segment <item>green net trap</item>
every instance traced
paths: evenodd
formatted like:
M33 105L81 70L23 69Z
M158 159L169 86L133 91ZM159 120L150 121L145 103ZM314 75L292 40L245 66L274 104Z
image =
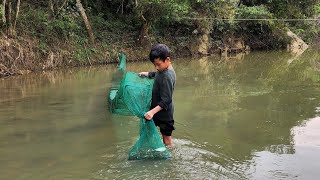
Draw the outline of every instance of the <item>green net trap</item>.
M137 73L125 71L126 62L126 58L124 54L120 54L120 63L116 72L113 77L113 83L109 95L109 108L111 112L116 114L125 115L137 116L140 120L140 126L139 131L140 135L138 140L135 144L131 149L129 153L129 160L136 160L151 159L155 160L160 159L169 159L172 157L170 153L166 147L165 147L154 123L153 120L148 121L144 119L144 114L148 111L150 107L152 90L153 84L153 80L145 77L140 77Z

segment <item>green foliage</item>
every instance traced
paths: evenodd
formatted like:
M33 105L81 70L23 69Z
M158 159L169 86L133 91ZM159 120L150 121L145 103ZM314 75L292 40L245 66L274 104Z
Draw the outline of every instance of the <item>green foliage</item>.
M99 32L103 32L105 31L110 32L119 33L123 31L132 31L136 30L136 26L135 28L133 24L131 24L130 17L124 19L122 18L115 18L107 19L103 18L103 14L98 14L100 15L92 16L91 18L92 28Z
M70 35L73 43L73 45L75 49L72 55L73 59L77 60L75 61L82 63L80 64L85 64L85 63L92 53L92 52L88 47L87 49L86 44L88 44L88 39L83 36L80 36L74 33Z
M237 10L236 13L236 19L269 19L273 19L273 15L266 7L261 5L262 6L256 6L250 7L241 5ZM272 20L266 22L272 23ZM259 23L264 23L262 22L261 22Z
M162 1L160 0L143 0L139 1L138 6L133 8L135 13L137 17L141 18L142 14L147 21L147 22L151 22L151 23L159 21L166 23L174 21L180 21L182 17L186 15L189 11L190 6L188 1L186 0L179 1L173 0Z
M265 5L257 6L252 6L250 7L242 5L237 9L235 19L244 19L236 22L236 30L237 34L241 34L245 37L248 44L253 48L265 48L269 49L285 47L285 44L289 41L286 37L285 33L286 31L282 23L277 21L271 20L274 19L274 14L269 11ZM262 20L255 20L260 19Z
M238 0L227 0L229 1L223 0L198 0L196 1L190 1L192 2L192 6L195 11L201 15L205 15L212 18L232 18L234 15L235 11L235 7L238 2Z
M308 43L312 43L313 39L317 37L320 31L320 28L317 24L316 26L316 22L312 21L304 21L299 23L298 23L294 26L290 26L293 32L300 36L302 39Z
M243 5L255 7L258 5L263 5L273 14L274 18L281 19L300 19L313 18L320 15L320 0L298 0L294 1L272 0L243 0L242 3ZM297 33L307 42L314 38L319 30L319 28L317 29L314 22L309 22L301 20L299 21L290 21L284 22L287 27L289 27L292 31Z
M56 18L49 19L49 15L46 10L42 9L36 9L30 8L25 12L20 21L23 28L29 30L25 33L31 34L29 35L35 36L47 42L50 39L55 38L67 40L70 36L71 33L77 33L79 34L83 33L83 29L79 24L77 18L75 18L68 14L61 14L61 15L56 17ZM31 21L29 20L32 19Z
M20 18L21 25L20 23L21 28L26 29L23 32L29 35L34 36L41 37L45 35L45 28L47 27L48 21L48 15L45 11L45 10L40 9L36 9L30 8L31 9L27 9L22 16Z
M76 61L81 63L82 64L87 64L84 62L88 60L89 57L90 59L91 51L89 49L81 48L76 48L75 52L73 53L73 57Z
M277 0L271 0L266 3L265 3L270 11L274 12L275 15L279 18L298 18L311 17L315 14L314 7L318 5L320 2L319 0L298 0L287 2L289 1Z
M217 20L213 22L214 32L217 33L225 35L228 34L233 34L238 27L238 24L234 21Z
M61 44L68 46L70 44L68 51L76 61L85 63L90 57L105 51L108 57L114 57L117 51L124 48L131 48L136 46L142 23L149 25L149 32L151 42L163 42L178 46L171 48L174 50L183 47L188 47L198 35L209 30L213 41L217 41L229 35L236 37L245 37L250 46L257 44L266 48L276 48L283 47L288 40L284 34L285 28L288 28L308 42L319 35L320 26L313 21L286 22L273 20L271 19L302 18L314 18L320 16L320 0L300 0L294 1L272 0L162 0L140 0L136 1L132 0L107 0L90 0L82 1L85 8L97 42L99 49L92 49L87 46L88 42L87 32L82 19L77 10L75 4L75 0L69 1L64 8L60 8L65 0L60 0L54 1L54 17L50 18L47 0L42 0L38 1L22 1L17 27L17 32L18 36L22 35L31 36L40 41L38 47L41 52L47 52L52 49L67 48L65 47L55 47ZM235 19L269 19L271 20L249 21L238 21ZM2 15L1 6L0 7L0 19ZM199 18L201 19L191 19L185 17ZM196 28L198 33L192 33ZM2 29L0 21L0 31Z
M296 29L295 28L294 33L298 35L298 36L304 33L306 31L303 29Z
M54 36L58 36L57 37L62 35L64 39L68 39L70 33L76 32L81 34L83 31L79 24L78 23L74 18L69 15L64 15L66 14L62 15L61 15L49 21L48 21L47 25L47 29L46 29L48 33Z
M273 14L270 12L268 10L265 6L256 6L250 7L241 5L240 7L236 9L234 20L225 21L219 20L215 21L214 25L216 30L218 30L218 32L223 32L226 34L236 31L243 32L240 34L247 33L252 33L256 34L263 33L263 32L266 28L271 30L274 26L274 21L271 20L273 18ZM263 20L255 20L257 19L265 19ZM238 22L237 19L241 19ZM270 20L266 20L266 19L270 19Z
M314 11L316 15L320 15L320 2L318 5L317 3L314 7Z

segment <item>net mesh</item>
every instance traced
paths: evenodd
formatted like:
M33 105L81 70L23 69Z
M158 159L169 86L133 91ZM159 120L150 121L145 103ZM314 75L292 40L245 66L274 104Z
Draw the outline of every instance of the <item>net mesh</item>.
M141 77L136 73L132 72L125 72L125 69L120 68L125 66L125 56L123 53L120 57L120 64L115 74L116 78L113 78L113 84L110 90L109 101L110 107L110 111L117 114L137 116L140 120L140 128L139 130L140 136L138 140L129 152L129 160L156 159L170 159L171 155L167 148L165 147L154 123L153 120L148 121L144 119L144 114L149 110L150 106L153 83L152 79ZM119 77L120 77L122 78L119 84ZM120 65L124 64L123 66Z

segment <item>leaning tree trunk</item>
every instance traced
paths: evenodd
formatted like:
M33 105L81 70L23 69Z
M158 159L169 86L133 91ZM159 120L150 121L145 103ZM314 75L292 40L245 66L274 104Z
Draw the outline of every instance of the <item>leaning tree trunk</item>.
M76 0L76 5L79 10L85 24L89 37L91 44L93 45L95 44L94 40L94 37L92 29L90 23L83 7L81 3L81 0Z

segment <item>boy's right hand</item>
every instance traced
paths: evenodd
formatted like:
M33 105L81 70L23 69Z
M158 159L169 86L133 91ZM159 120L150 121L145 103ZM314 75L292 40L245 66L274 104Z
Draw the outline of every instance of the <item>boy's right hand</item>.
M140 72L139 74L138 72L139 76L143 76L147 77L149 73L150 72Z
M152 110L149 111L144 114L144 118L147 120L151 120L153 118L154 114Z

